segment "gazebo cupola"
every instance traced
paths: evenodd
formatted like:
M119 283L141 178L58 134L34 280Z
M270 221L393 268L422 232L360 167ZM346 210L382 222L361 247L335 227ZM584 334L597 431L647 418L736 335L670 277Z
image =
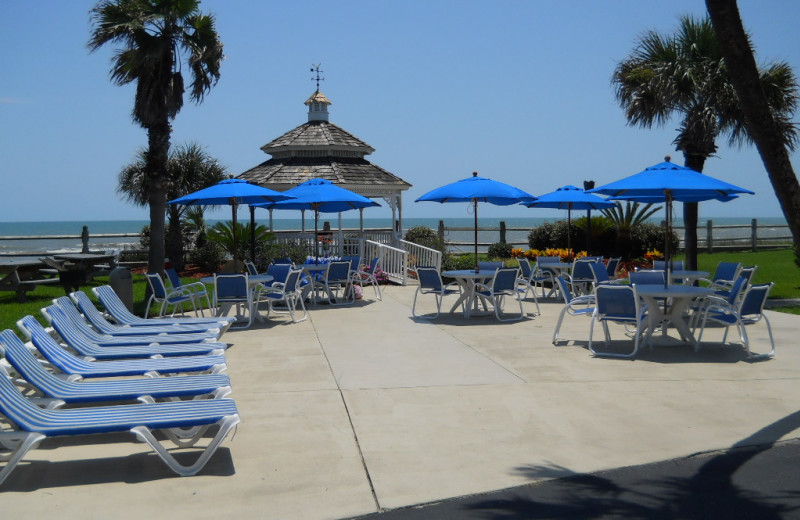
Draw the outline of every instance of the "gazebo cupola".
M308 122L317 121L323 121L328 122L329 118L328 107L331 103L329 99L322 93L317 89L308 99L305 103L308 107Z

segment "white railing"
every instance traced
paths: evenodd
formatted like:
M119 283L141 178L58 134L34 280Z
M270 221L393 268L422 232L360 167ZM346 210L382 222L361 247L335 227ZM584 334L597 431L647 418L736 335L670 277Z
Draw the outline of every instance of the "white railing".
M386 273L390 281L402 285L406 285L408 278L408 252L404 250L370 240L364 240L364 261L368 262L376 256L380 259L379 268Z
M408 252L408 268L414 270L419 266L434 267L438 270L441 270L442 253L435 249L430 248L414 243L403 240L400 240L401 247Z

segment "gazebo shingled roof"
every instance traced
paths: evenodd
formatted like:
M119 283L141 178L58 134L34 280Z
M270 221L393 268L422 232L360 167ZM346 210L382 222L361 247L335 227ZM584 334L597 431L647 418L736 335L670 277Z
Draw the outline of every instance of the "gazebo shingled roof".
M388 202L397 229L402 229L402 212L401 194L412 185L382 168L366 160L365 156L376 151L370 145L334 124L328 121L328 106L332 103L317 89L305 103L309 108L307 122L293 129L261 147L272 158L236 176L277 191L284 191L312 178L323 178L366 197L381 198Z

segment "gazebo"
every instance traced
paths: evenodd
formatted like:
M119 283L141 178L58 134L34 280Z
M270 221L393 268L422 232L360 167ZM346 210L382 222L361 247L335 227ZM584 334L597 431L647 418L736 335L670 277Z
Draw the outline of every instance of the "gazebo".
M402 193L412 185L402 179L365 159L374 149L363 141L329 121L328 107L332 102L318 89L304 102L308 107L308 121L261 147L264 152L271 155L270 159L242 173L237 177L277 191L284 191L313 178L321 178L369 198L383 199L391 209L395 240L401 238L402 226Z

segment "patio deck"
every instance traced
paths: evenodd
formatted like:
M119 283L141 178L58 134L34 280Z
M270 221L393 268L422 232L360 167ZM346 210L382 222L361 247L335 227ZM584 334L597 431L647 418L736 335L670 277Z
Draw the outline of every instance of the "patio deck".
M445 315L432 322L412 319L410 310L415 287L385 286L382 301L363 300L351 307L314 307L305 323L290 324L287 317L254 324L250 330L228 332L223 338L235 345L227 353L233 393L243 421L198 476L180 479L128 435L99 437L91 444L52 439L30 453L0 489L1 510L10 518L42 517L57 509L61 518L105 517L112 510L115 518L189 518L250 517L308 519L336 519L505 488L545 479L663 460L711 450L797 438L800 424L785 419L800 410L800 350L795 339L800 317L768 311L776 338L777 358L765 362L746 362L743 351L711 345L696 355L689 346L646 349L634 360L592 358L586 347L589 319L566 317L561 336L578 342L554 348L550 340L561 303L541 301L542 316L501 324L492 317L467 319ZM767 336L761 324L752 330L752 345L764 347ZM722 334L712 330L707 339L720 340Z

